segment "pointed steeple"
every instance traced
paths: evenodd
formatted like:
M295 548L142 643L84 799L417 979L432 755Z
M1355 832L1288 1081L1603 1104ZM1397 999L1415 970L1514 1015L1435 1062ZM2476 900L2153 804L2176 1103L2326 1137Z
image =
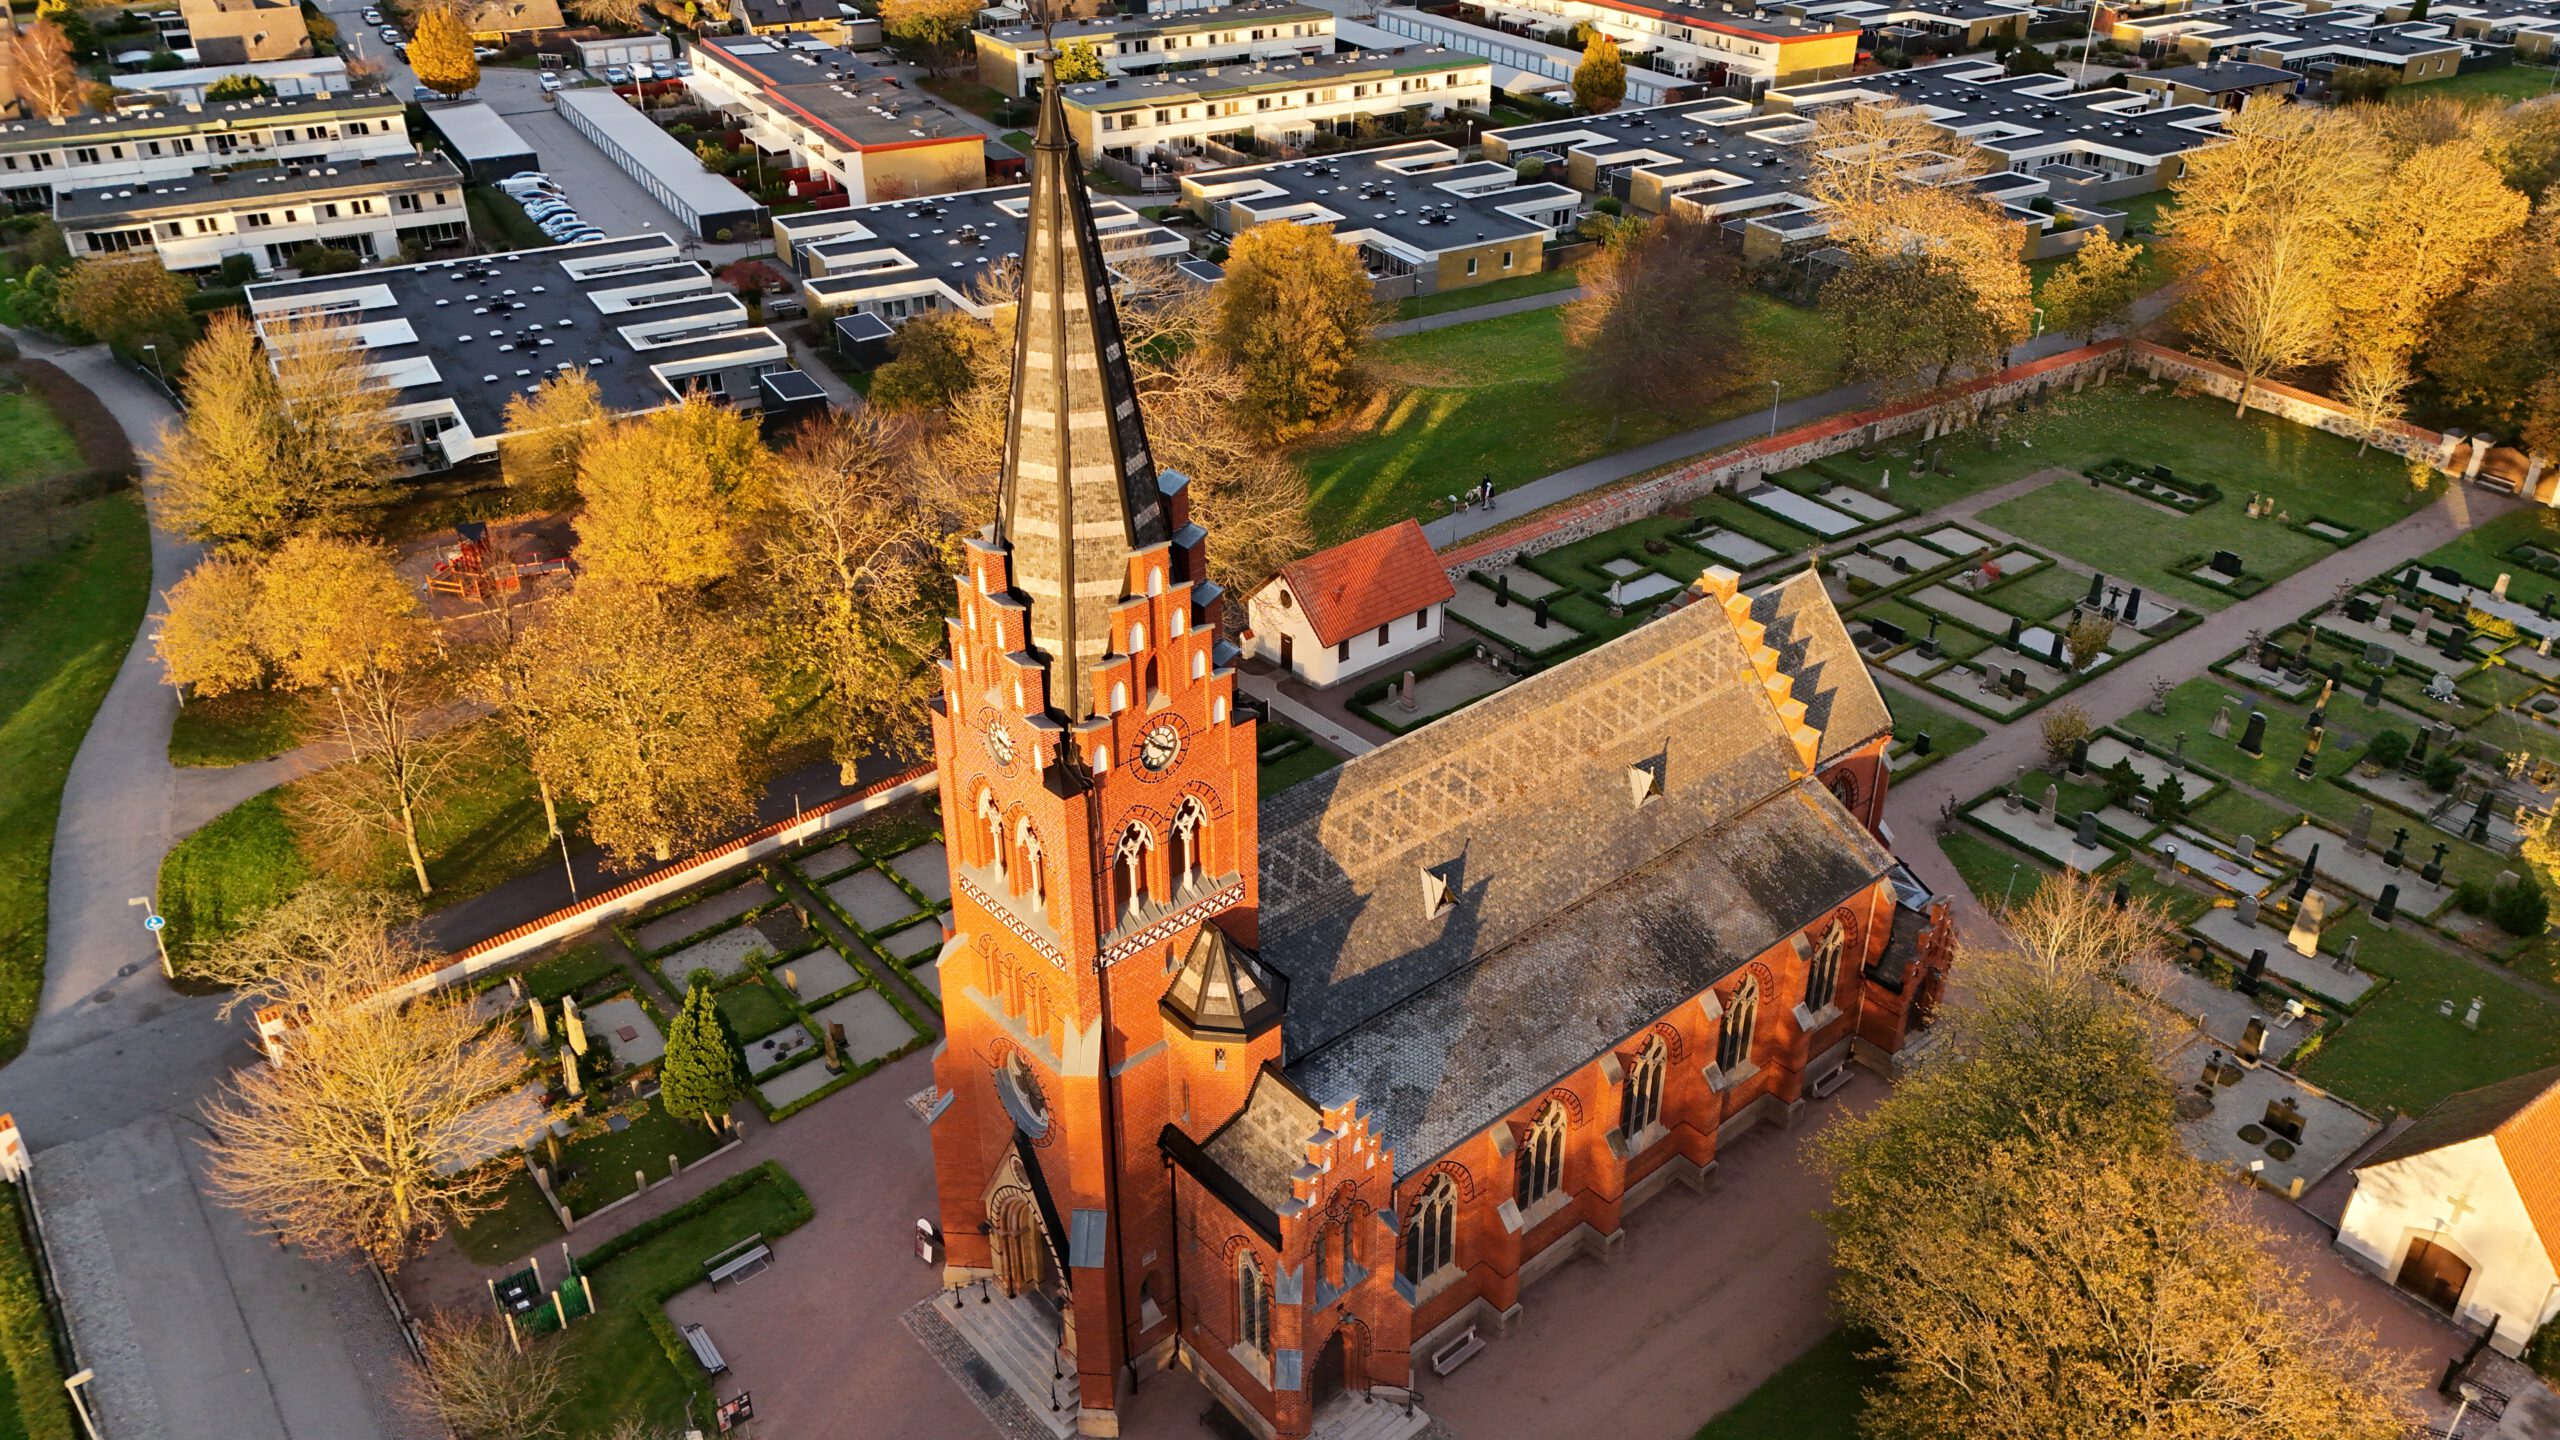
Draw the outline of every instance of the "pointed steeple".
M1233 943L1215 923L1201 924L1176 976L1158 1005L1164 1016L1195 1040L1241 1042L1262 1034L1279 1021L1284 1005L1248 952Z
M1096 709L1087 671L1109 649L1109 608L1124 595L1130 553L1168 540L1165 506L1142 423L1075 143L1066 125L1053 48L1045 55L1047 70L1032 155L1028 222L1014 350L1012 393L998 519L999 539L1010 545L1012 582L1028 598L1031 643L1051 661L1050 695L1070 724Z

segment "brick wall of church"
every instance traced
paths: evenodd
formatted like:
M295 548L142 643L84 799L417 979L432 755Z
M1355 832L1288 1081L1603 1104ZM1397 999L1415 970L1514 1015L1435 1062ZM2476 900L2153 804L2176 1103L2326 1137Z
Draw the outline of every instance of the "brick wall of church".
M1871 833L1881 836L1882 808L1891 775L1883 760L1893 737L1884 735L1838 757L1821 768L1818 777L1850 813Z
M1791 1108L1805 1095L1807 1064L1902 1011L1902 998L1865 978L1864 971L1890 938L1895 915L1890 885L1879 882L1713 987L1714 1006L1697 996L1568 1076L1500 1122L1406 1177L1396 1188L1400 1229L1410 1233L1426 1191L1445 1176L1457 1198L1452 1265L1419 1280L1411 1333L1422 1337L1481 1301L1499 1311L1520 1303L1524 1279L1542 1272L1541 1255L1560 1260L1577 1239L1605 1242L1621 1229L1627 1192L1676 1159L1701 1168L1714 1161L1719 1131L1765 1101ZM1522 1213L1517 1204L1518 1178L1540 1116L1552 1102L1567 1119L1561 1180L1555 1193ZM1833 1014L1809 1032L1798 1022L1797 1006L1807 997L1810 958L1835 920L1846 931ZM1655 1036L1665 1049L1658 1125L1629 1140L1622 1132L1629 1074ZM1759 999L1747 1058L1757 1070L1709 1073L1723 1026L1745 981L1757 980Z

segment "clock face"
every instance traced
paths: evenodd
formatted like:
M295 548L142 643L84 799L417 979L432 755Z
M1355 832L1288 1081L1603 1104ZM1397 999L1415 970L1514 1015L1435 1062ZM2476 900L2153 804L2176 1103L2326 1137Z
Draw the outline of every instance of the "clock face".
M1139 755L1142 765L1152 771L1162 771L1172 764L1179 752L1181 741L1180 729L1168 721L1158 723L1143 733Z
M1013 757L1013 743L1009 732L1000 721L991 721L988 725L985 738L989 753L999 765L1009 765Z

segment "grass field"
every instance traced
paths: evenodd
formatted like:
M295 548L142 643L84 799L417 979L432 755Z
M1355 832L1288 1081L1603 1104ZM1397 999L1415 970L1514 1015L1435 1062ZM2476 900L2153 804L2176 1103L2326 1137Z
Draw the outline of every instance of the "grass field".
M2300 1068L2305 1077L2370 1110L2390 1106L2414 1114L2459 1091L2560 1062L2560 1008L2494 971L2447 952L2407 926L2378 928L2362 911L2330 926L2321 939L2324 952L2341 954L2348 936L2362 936L2355 963L2388 981ZM2480 1029L2464 1030L2458 1017L2476 995L2485 1001ZM2440 1015L2438 1006L2452 1001L2455 1016Z
M1767 406L1771 378L1798 397L1836 384L1837 342L1815 313L1753 294L1742 301L1758 355L1754 378L1717 402L1674 415L1626 414L1615 419L1575 385L1572 357L1561 336L1561 311L1552 307L1378 342L1368 356L1381 388L1368 409L1346 426L1358 438L1322 440L1298 453L1314 499L1312 518L1318 541L1329 544L1405 517L1427 517L1442 497L1490 474L1500 490L1682 431Z
M1909 696L1901 691L1878 686L1893 720L1893 734L1906 744L1923 732L1931 736L1931 754L1942 758L1959 752L1982 740L1986 733L1981 727L1950 712Z
M2509 103L2538 98L2552 93L2560 72L2548 67L2516 65L2402 85L2387 92L2391 103L2412 103L2438 96Z
M173 957L183 970L191 949L218 940L276 903L320 868L292 820L293 801L304 781L244 801L176 845L162 862L161 895ZM448 904L483 892L544 862L553 846L534 784L514 741L492 726L480 725L464 738L444 802L421 825L421 845L434 891L429 904ZM398 847L385 844L356 878L400 893L415 893L415 882ZM564 801L562 823L574 831L578 810Z
M1407 297L1396 303L1396 319L1413 319L1572 288L1579 279L1571 266L1472 286Z
M1857 1357L1860 1344L1837 1330L1723 1414L1699 1429L1694 1440L1857 1440L1866 1387L1878 1379L1882 1367Z
M38 1003L44 974L49 875L62 792L72 759L142 620L149 584L148 527L137 495L110 495L63 512L57 523L77 535L56 552L0 569L0 1061L21 1052Z
M17 1185L0 1185L0 1440L71 1440L77 1433L63 1389L63 1376L21 1216L21 1200Z
M27 392L0 392L0 488L19 483L68 473L81 467L81 458L73 439L40 399Z
M185 701L173 725L169 746L170 763L184 767L218 767L255 762L299 746L307 730L310 712L307 697L276 690L253 690Z
M2560 554L2560 511L2538 506L2515 511L2463 532L2460 536L2422 558L2421 563L2455 568L2474 584L2490 586L2500 573L2511 575L2508 597L2520 604L2540 605L2546 596L2560 596L2560 582L2530 570L2506 551L2525 543Z

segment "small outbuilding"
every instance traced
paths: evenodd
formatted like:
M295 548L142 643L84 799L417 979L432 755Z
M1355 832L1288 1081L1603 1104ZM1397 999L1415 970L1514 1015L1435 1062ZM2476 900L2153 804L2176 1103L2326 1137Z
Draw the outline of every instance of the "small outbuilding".
M1444 609L1456 592L1417 521L1407 520L1291 563L1252 596L1249 606L1248 652L1272 661L1294 676L1320 688L1436 644L1443 636Z
M2354 1168L2354 1188L2340 1222L2338 1247L2413 1296L2476 1330L2490 1330L2494 1348L2516 1355L2540 1326L2560 1315L2560 1066L2450 1096Z

